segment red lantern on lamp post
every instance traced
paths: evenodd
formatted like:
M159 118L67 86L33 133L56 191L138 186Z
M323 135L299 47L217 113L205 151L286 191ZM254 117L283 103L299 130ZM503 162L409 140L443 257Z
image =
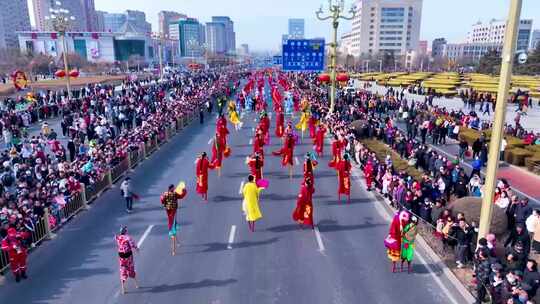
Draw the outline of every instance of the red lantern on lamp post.
M66 74L65 70L58 70L55 72L55 76L59 78L62 78L66 76Z
M346 73L339 73L336 77L336 81L337 81L343 86L345 86L349 80L350 78L348 74Z
M71 70L69 73L69 77L76 78L78 77L80 73L79 72L78 70L74 69L75 70Z
M326 73L323 73L319 75L318 78L321 83L326 83L330 82L330 75Z

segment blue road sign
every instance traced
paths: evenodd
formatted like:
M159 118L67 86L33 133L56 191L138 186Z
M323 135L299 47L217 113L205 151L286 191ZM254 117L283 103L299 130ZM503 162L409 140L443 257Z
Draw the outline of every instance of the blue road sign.
M281 56L273 56L273 64L275 65L279 65L283 64L283 57Z
M325 43L324 39L289 39L283 46L283 70L288 71L320 71L324 70L325 48Z

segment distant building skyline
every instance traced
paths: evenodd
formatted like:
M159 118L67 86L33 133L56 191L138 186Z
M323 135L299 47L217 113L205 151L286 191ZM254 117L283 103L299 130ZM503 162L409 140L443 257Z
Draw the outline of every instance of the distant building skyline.
M18 40L16 32L19 31L27 31L31 29L29 12L28 3L24 1L0 0L0 7L2 8L0 11L0 49L7 48L14 48L18 47Z

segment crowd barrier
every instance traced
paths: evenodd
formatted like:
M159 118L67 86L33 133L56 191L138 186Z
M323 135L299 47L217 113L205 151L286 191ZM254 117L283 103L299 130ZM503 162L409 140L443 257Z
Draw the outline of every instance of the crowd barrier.
M66 199L66 204L59 210L55 214L51 214L49 209L45 208L44 216L37 221L31 235L30 250L39 245L42 241L55 237L53 232L63 227L61 226L79 212L87 208L88 204L98 197L114 183L120 180L131 169L135 167L151 154L159 148L158 141L158 135L152 137L144 143L140 145L138 149L128 152L128 155L122 161L106 171L99 181L91 185L86 185L81 183L81 191ZM165 140L164 142L169 140L191 122L194 120L197 111L193 111L187 116L179 117L164 128ZM4 275L9 267L9 258L6 252L0 250L0 275ZM51 228L51 221L57 223Z

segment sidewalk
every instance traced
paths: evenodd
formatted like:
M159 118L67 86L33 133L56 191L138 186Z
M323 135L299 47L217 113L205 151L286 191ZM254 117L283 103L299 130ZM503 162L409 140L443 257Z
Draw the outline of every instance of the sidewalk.
M540 205L540 181L540 177L521 168L516 166L510 165L504 162L500 162L497 177L500 178L505 178L509 183L513 191L514 191L520 195L528 198L533 203ZM428 138L426 142L428 146L439 152L444 154L449 159L454 160L458 154L459 148L457 141L447 138L447 145L435 145L429 144L432 138ZM461 162L465 167L468 174L472 171L472 159L468 159ZM406 132L405 122L398 122L397 127L402 131ZM485 167L481 172L484 177L485 174Z

